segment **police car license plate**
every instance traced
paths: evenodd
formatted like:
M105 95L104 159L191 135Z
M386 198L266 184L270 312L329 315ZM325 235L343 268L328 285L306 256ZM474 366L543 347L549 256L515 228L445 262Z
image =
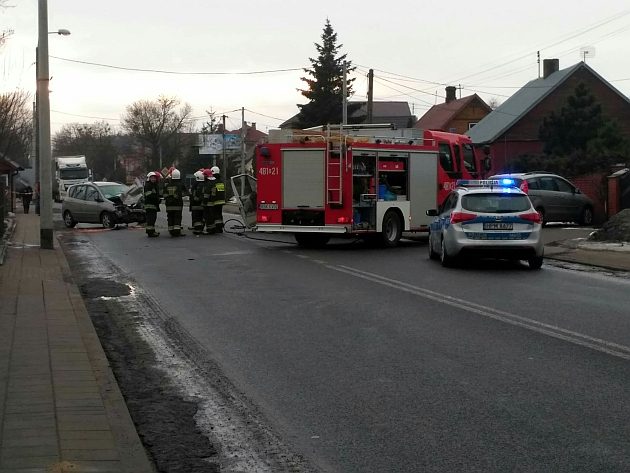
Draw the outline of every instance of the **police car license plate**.
M484 222L483 225L483 229L486 230L513 230L513 223L501 222Z

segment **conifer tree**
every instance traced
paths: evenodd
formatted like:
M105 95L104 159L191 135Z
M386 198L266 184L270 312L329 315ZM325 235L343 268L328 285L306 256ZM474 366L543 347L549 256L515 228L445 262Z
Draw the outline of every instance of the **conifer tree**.
M539 137L544 143L543 151L551 168L570 176L575 176L595 171L606 170L610 165L627 156L626 144L615 121L604 116L602 108L585 84L581 83L576 88L574 94L568 98L566 103L558 113L554 112L544 119L539 132Z
M346 61L346 75L355 70L346 59L346 54L338 55L339 51L343 45L337 43L337 35L327 18L323 31L321 44L315 43L318 54L317 59L309 58L313 68L303 70L311 77L304 77L300 79L307 84L308 89L298 89L309 102L305 104L297 104L300 111L298 115L298 127L303 128L314 126L330 124L338 124L342 122L343 82L343 65ZM346 90L347 96L352 96L352 83L355 79L347 79ZM347 113L348 117L359 108L359 104L348 105Z

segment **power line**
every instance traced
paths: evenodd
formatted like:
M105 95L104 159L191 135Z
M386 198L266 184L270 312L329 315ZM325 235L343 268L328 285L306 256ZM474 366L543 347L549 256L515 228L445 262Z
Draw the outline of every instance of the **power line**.
M71 59L54 56L51 55L50 57L58 60L75 63L95 66L119 70L154 73L178 75L250 75L297 71L303 70L303 68L293 68L269 70L257 71L235 72L188 72L138 68L118 66Z

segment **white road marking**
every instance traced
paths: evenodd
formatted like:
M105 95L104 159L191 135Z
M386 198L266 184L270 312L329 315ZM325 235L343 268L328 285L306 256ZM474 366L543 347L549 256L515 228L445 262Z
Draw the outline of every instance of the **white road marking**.
M398 280L387 278L377 274L342 265L338 266L327 264L327 268L389 287L461 309L466 311L497 320L582 346L586 347L624 359L630 360L630 347L590 336L584 334L503 311L416 286Z

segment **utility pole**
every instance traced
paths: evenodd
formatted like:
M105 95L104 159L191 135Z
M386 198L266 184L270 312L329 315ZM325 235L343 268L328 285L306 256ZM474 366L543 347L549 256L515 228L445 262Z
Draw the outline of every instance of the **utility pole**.
M221 169L224 169L224 172L226 172L226 154L225 137L226 115L222 115L222 158Z
M346 81L347 75L347 63L348 62L344 61L343 66L343 77L342 92L343 96L342 103L342 125L347 125L347 79Z
M541 72L540 67L541 63L540 58L540 51L537 51L537 55L538 73L538 78L542 77L541 76Z
M369 69L368 76L367 110L367 123L373 123L373 87L374 73L373 69Z
M244 106L242 109L242 117L241 140L241 169L240 173L243 174L245 173L245 166L246 144L245 142L247 134L246 124L244 116Z
M40 249L54 249L53 238L53 224L51 155L50 116L49 80L48 34L47 0L38 0L38 20L39 24L37 70L37 87L39 127L39 140L40 196Z

